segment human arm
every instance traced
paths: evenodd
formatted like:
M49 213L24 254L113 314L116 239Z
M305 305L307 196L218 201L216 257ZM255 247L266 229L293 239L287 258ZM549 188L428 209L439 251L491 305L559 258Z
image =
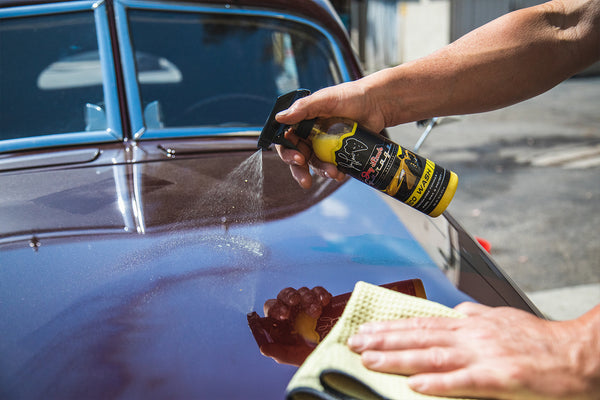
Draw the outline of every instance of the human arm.
M418 318L367 324L362 327L358 334L348 339L350 348L361 354L363 364L368 368L378 371L410 375L409 385L415 390L429 395L475 397L502 399L596 399L600 390L600 304L579 318L569 321L548 321L516 309L505 307L494 308L472 303L463 303L455 308L468 317L460 319L436 318Z
M555 0L541 5L509 13L469 33L453 43L423 58L374 73L362 79L323 89L306 98L299 100L286 112L276 117L280 122L291 124L319 116L341 116L353 119L369 129L378 132L389 126L439 116L474 113L492 110L518 102L542 93L600 58L600 0ZM308 170L307 160L311 156L310 147L305 146L301 153L279 148L281 157L285 162L296 167L292 172L298 181ZM329 167L328 172L331 176L335 171Z

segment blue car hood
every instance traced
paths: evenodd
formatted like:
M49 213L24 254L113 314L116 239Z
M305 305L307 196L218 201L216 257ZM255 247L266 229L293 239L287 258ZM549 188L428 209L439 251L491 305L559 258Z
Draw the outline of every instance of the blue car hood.
M205 209L200 217L193 205L207 205L205 201L171 203L146 201L140 209L147 213L143 233L130 230L125 222L105 223L111 229L84 230L28 240L41 243L32 250L26 241L0 245L0 398L159 398L280 399L296 367L278 364L260 353L245 316L254 310L262 315L263 304L285 287L322 286L334 295L349 292L358 280L379 284L415 278L422 279L428 298L452 306L469 298L452 285L378 193L354 180L343 184L319 182L311 193L298 197L298 203L308 203L292 211L282 205L274 217L229 224L233 219ZM116 199L112 207L83 211L74 207L70 213L85 218L85 214L104 213L108 222L113 207L120 207ZM161 214L161 206L165 215L179 214L178 221L153 224L153 213ZM160 186L177 199L177 183ZM81 189L62 189L61 196L81 194ZM192 168L194 159L180 162L178 169ZM40 194L46 201L57 194ZM269 179L265 176L265 190L269 191ZM301 198L311 195L314 202ZM182 218L186 211L192 217Z

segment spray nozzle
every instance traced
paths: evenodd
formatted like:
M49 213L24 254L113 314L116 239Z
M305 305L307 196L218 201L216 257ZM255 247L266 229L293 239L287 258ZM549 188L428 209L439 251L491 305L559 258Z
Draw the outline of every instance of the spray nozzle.
M276 121L275 117L277 113L287 109L297 100L310 94L310 91L306 89L298 89L282 95L278 97L260 135L258 141L257 148L265 150L269 148L274 143L279 144L287 148L295 149L297 150L296 146L284 137L285 132L289 126Z

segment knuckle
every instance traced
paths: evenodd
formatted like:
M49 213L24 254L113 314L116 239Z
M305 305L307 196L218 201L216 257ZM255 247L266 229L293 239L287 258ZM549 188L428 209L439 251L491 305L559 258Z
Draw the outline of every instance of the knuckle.
M304 286L297 289L297 291L301 296L310 290L306 287Z
M411 318L412 327L413 329L422 330L426 330L429 326L429 320L426 318L413 318L412 320Z
M438 347L433 347L429 349L428 356L428 360L429 364L433 370L438 371L447 369L449 366L449 360L448 353L445 349Z
M302 305L309 305L313 303L317 303L318 299L313 292L307 289L308 290L303 291L300 293Z
M290 308L280 301L278 300L272 299L265 302L264 306L265 314L269 317L280 320L284 320L289 318L290 314Z
M320 286L317 286L312 289L314 293L319 299L321 303L322 306L325 306L329 304L332 297L332 296L327 290Z
M431 342L431 334L428 330L424 330L413 335L413 339L414 347L419 348L426 348L430 346Z
M277 300L275 299L269 299L264 303L263 308L264 314L267 316L272 316L269 314L271 314L273 306L277 303Z
M377 334L373 335L369 335L367 342L367 347L368 347L375 350L384 350L388 348L387 343L388 345L388 342L385 335Z
M301 299L299 293L294 289L290 287L289 287L280 291L277 297L277 299L284 303L289 305L292 306L297 305L300 301Z

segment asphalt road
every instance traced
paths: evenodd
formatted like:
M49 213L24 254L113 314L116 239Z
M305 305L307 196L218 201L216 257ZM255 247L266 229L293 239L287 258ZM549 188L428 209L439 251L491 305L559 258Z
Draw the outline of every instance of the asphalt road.
M527 292L541 310L560 320L576 316L600 302L600 77L572 78L538 97L510 107L491 112L444 119L440 125L435 127L418 152L459 174L459 187L449 210L469 232L489 241L492 246L491 255L522 289ZM406 124L390 129L391 139L411 149L423 131L414 124Z

